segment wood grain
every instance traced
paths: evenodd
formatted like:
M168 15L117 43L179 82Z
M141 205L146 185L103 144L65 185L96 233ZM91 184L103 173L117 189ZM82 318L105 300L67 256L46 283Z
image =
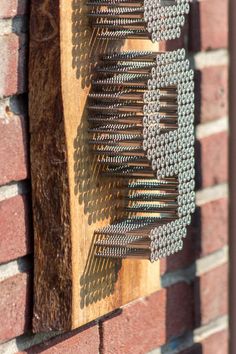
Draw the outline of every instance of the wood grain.
M118 217L121 203L119 196L119 180L101 177L100 168L90 151L87 141L86 102L94 67L99 54L109 51L134 49L139 50L157 50L158 46L148 41L126 41L112 42L96 39L97 33L90 28L86 14L87 9L83 0L33 0L31 7L30 84L30 104L31 150L33 204L35 239L34 314L34 331L76 328L120 307L137 298L145 296L159 289L159 263L152 264L147 261L128 260L122 261L95 258L93 246L95 239L94 230L111 222Z
M34 280L34 312L33 325L35 331L55 329L69 329L71 325L72 297L72 279L71 236L69 197L69 183L67 169L67 156L65 139L63 107L62 101L60 72L59 11L59 1L32 0L31 9L30 41L29 80L29 99L30 133L31 167L32 179L35 249Z

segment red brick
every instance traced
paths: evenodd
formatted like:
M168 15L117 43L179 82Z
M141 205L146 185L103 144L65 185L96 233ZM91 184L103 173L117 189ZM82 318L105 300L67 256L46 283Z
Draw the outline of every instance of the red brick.
M0 97L9 96L18 93L22 93L26 91L26 77L27 79L26 70L26 39L24 35L20 36L20 37L13 33L5 36L0 36L0 46L1 50L0 65Z
M198 187L207 187L222 183L227 181L227 176L228 166L227 162L228 150L228 136L227 132L223 132L214 134L207 137L203 138L198 142L196 144L196 168L196 179Z
M0 204L0 263L6 262L17 258L25 255L32 251L32 243L29 239L29 207L27 198L24 196L17 196L4 201L3 200Z
M228 114L228 67L224 65L220 66L215 66L203 68L201 71L196 72L195 76L196 80L196 118L197 122L204 122L211 121L215 119L220 118Z
M194 345L190 348L186 350L180 352L179 354L228 354L228 333L226 330L219 332L210 336L200 343L198 343Z
M204 256L210 253L214 252L219 249L226 245L228 240L228 200L225 198L223 198L218 200L207 203L202 206L200 210L200 219L199 223L201 243L201 256Z
M28 0L8 0L6 1L1 3L0 12L0 18L8 18L13 17L17 15L22 15L26 13L28 8Z
M194 51L214 49L222 48L226 48L228 44L228 2L220 0L204 0L200 1L195 1L191 4L190 21L190 49Z
M30 326L31 316L31 296L32 296L30 280L29 275L25 273L20 274L15 276L1 282L0 285L0 323L5 325L0 325L0 342L5 341L20 335L29 330Z
M196 325L197 327L203 324L206 324L211 321L223 315L227 314L228 305L227 300L228 296L227 292L228 274L228 270L227 263L201 275L196 281L195 284L195 296L196 318Z
M202 343L202 349L203 349L202 353L205 354L228 354L228 334L227 330L224 330L224 331L217 333L204 340Z
M193 326L193 298L192 287L184 283L179 283L166 289L161 290L145 299L137 301L129 305L124 308L121 315L108 319L103 322L103 331L102 340L103 354L134 354L143 354L167 342L171 337L180 335L186 331L191 330Z
M95 354L99 353L99 347L100 343L99 336L98 326L95 326L81 330L77 330L55 338L39 345L31 348L26 351L20 353L35 354L41 353L50 354L84 354Z
M26 125L23 117L12 114L9 114L4 117L0 117L0 185L8 183L11 181L21 180L27 178L28 175L27 170L27 157L26 134Z

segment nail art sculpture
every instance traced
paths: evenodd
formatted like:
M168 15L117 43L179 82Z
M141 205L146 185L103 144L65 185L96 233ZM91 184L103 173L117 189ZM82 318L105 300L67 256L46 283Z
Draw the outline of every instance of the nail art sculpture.
M195 211L194 154L194 92L193 71L189 67L189 62L183 49L170 52L122 52L103 56L101 62L96 69L96 77L93 82L88 104L88 115L90 139L89 143L103 168L104 174L123 178L124 200L125 204L124 209L126 216L117 222L96 231L100 236L96 244L96 255L102 257L149 259L152 262L181 250L187 231L186 227L191 223L191 214Z

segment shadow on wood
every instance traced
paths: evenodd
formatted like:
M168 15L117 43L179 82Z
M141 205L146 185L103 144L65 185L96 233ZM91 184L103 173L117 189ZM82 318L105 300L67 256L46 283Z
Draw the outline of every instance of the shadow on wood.
M74 140L74 192L78 199L78 203L84 205L84 214L88 216L88 224L91 225L107 220L107 225L122 216L122 201L119 196L119 180L101 176L102 168L97 162L97 157L90 151L86 108L82 115L80 123L77 129L77 134ZM95 65L97 64L98 56L109 51L115 51L120 49L123 43L122 41L113 41L112 45L108 40L100 40L96 39L98 31L95 29L91 29L88 18L86 14L87 9L85 0L74 0L72 4L73 13L72 16L72 42L73 46L72 55L73 60L72 66L76 73L76 78L81 80L81 88L90 87ZM81 298L80 307L83 308L108 296L114 292L116 282L118 278L118 272L121 267L121 260L103 259L94 256L94 244L100 235L94 234L86 264L80 282L81 287L80 294Z

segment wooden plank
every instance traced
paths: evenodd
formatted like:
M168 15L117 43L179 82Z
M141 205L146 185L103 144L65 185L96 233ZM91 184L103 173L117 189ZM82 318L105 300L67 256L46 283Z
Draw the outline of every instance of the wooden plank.
M152 264L147 261L127 260L121 261L99 259L93 256L94 230L109 223L117 217L119 207L122 202L119 197L119 180L100 177L99 168L87 145L86 99L90 89L90 82L99 54L117 50L157 50L158 46L148 41L129 40L116 42L98 41L96 37L96 31L90 28L87 17L85 1L51 0L33 0L31 5L30 78L29 82L30 96L31 163L32 173L33 205L35 238L34 317L33 325L35 332L45 330L75 328L91 321L139 297L147 295L159 289L159 263Z

